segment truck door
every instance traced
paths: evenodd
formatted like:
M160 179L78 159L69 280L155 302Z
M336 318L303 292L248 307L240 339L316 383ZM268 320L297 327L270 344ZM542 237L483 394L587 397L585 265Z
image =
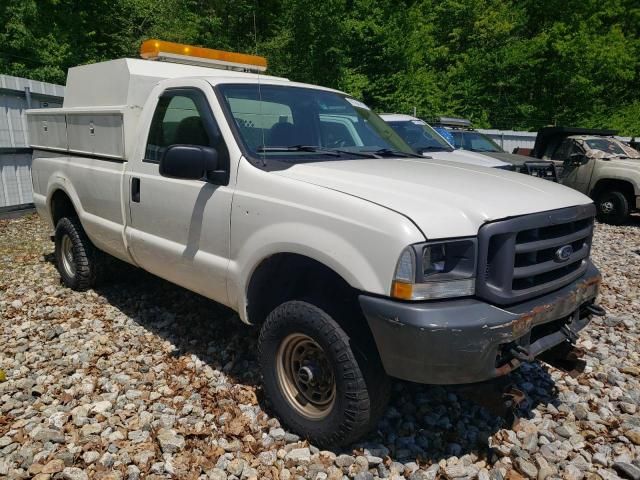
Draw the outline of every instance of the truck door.
M150 124L144 148L139 148L127 174L130 221L126 233L131 252L137 263L147 271L222 303L227 303L226 280L229 246L230 215L232 190L229 185L229 154L204 91L194 87L167 88L159 97ZM164 177L159 174L159 162L166 148L176 144L209 146L217 149L220 169L228 172L215 181L209 180L187 180Z
M572 139L566 138L559 146L552 158L555 160L563 160L563 174L562 183L583 193L588 194L588 188L595 160L584 156L581 163L576 163L571 159L571 155L576 154L580 154L584 155L584 150Z

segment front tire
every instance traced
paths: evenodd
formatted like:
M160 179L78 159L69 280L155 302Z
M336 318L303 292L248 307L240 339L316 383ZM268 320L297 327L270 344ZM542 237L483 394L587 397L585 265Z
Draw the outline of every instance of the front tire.
M353 442L366 433L376 421L382 410L370 397L375 387L373 376L362 370L350 345L350 339L337 322L326 312L313 304L302 301L288 301L275 308L268 317L262 327L259 340L259 354L265 391L275 411L286 426L320 446L340 446ZM382 381L386 376L383 371L378 371L378 381Z
M630 212L629 202L626 196L622 193L618 191L607 191L598 195L596 202L598 220L604 223L615 225L620 225L624 223L629 216Z
M99 252L90 241L77 217L64 217L57 222L55 233L55 254L57 265L63 284L76 291L85 291L94 286L99 268Z

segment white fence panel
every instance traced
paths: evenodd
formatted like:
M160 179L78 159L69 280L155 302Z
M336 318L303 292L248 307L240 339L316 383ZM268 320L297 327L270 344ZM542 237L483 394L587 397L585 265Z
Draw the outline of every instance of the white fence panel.
M7 207L28 204L33 202L31 176L31 153L0 154L0 207Z
M507 130L483 129L478 129L478 131L487 135L491 138L507 152L512 152L516 148L533 148L535 143L537 132L531 132Z
M64 91L63 86L16 77L0 75L0 208L17 206L32 203L31 164L31 155L29 145L27 122L25 111L29 108L37 108L58 107L62 106Z

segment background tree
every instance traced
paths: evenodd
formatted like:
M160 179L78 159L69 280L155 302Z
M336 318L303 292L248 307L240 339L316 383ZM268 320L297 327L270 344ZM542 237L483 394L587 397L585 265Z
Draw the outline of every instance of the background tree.
M0 9L0 73L64 83L67 67L126 56L136 56L141 41L152 37L268 56L271 74L341 89L361 98L379 111L416 113L425 118L446 114L470 117L477 125L501 128L536 129L549 124L616 128L627 135L640 135L640 4L637 0L328 0L320 2L309 0L4 0Z

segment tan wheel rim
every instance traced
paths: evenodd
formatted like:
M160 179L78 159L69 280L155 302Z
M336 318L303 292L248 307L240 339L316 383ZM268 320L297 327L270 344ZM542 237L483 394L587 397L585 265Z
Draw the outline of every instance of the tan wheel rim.
M75 266L73 256L73 246L71 238L65 234L61 240L61 254L62 266L66 274L70 277L75 277Z
M288 336L282 341L276 355L276 368L279 385L286 399L301 415L313 420L319 420L328 416L332 409L336 398L335 376L329 360L325 352L320 345L307 335L296 333Z

